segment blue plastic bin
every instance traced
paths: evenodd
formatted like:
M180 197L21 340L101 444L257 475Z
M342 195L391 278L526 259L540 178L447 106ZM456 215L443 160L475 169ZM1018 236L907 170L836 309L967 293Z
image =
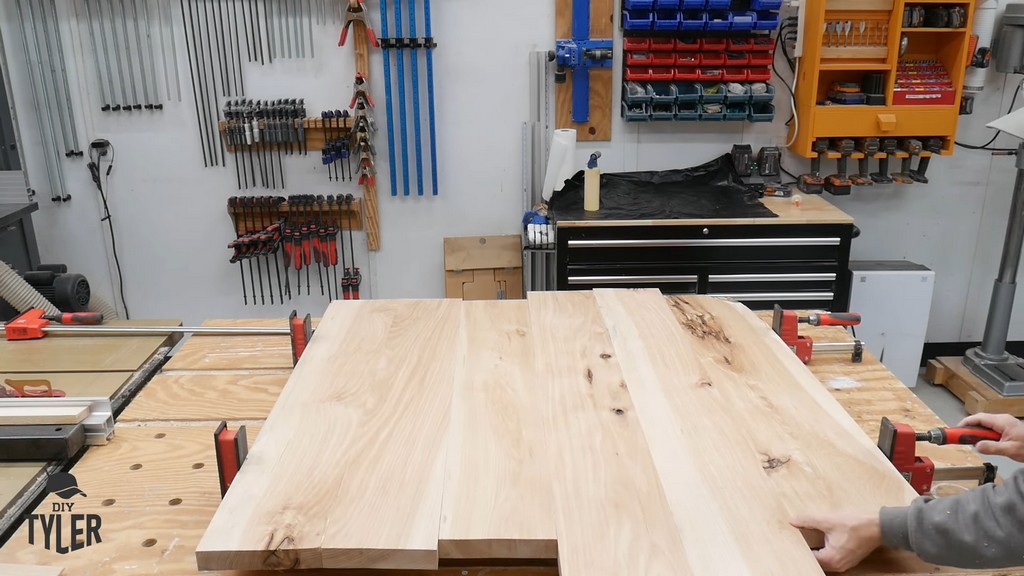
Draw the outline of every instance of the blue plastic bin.
M757 21L755 22L754 29L759 30L773 30L779 26L780 20L779 14L776 12L771 12L759 11L757 14Z
M654 0L654 8L657 10L679 10L680 6L680 0Z
M702 85L695 83L676 83L677 100L680 104L695 103L699 102L702 94Z
M699 105L690 103L678 104L676 110L676 119L680 121L696 121L700 120L700 114Z
M706 25L706 14L704 11L686 10L682 12L682 17L680 25L680 29L685 30L703 30Z
M690 9L703 10L706 6L706 0L680 0L680 7L683 9Z
M706 105L702 104L700 107L700 117L701 121L723 121L725 116L724 113L724 106L721 107L723 111L719 112L708 112Z
M774 120L775 114L775 108L773 104L767 103L758 103L752 105L749 117L750 122L770 122Z
M714 31L716 30L720 31L729 30L732 25L732 13L725 11L708 11L706 14L707 19L706 28L708 30Z
M625 103L633 105L645 104L650 103L651 98L646 84L637 82L624 82L622 88L622 98ZM636 87L640 87L638 91L631 91L629 88L630 84Z
M724 120L729 121L743 121L747 120L750 113L750 107L746 104L726 104L724 115Z
M756 10L780 10L782 6L783 0L751 0L751 9Z
M740 84L744 89L744 93L734 93L726 89L725 96L725 102L728 104L744 104L750 101L750 90L749 86L745 84Z
M702 88L702 92L701 103L723 103L725 100L725 95L726 89L723 83L710 83Z
M654 9L655 0L624 0L624 7L628 10L636 10L649 11Z
M675 104L652 104L651 109L650 119L660 121L671 120L675 119L676 108Z
M751 92L750 98L753 103L771 103L774 99L776 93L773 85L767 83L767 92L760 94L754 94Z
M655 82L647 85L647 91L650 96L651 104L674 104L677 99L677 93L675 84L664 82Z
M648 121L650 112L649 105L643 104L631 106L623 102L622 105L622 117L628 122L644 122Z
M731 6L732 0L706 0L706 5L707 9L714 10L718 9L723 10L728 10Z
M680 12L677 10L659 10L655 12L654 27L655 30L675 30L679 29L680 23Z
M648 11L633 10L635 11L624 11L622 15L622 27L626 30L650 30L653 24L654 17L652 12Z
M746 12L732 12L732 30L753 30L757 20L757 13L748 11Z

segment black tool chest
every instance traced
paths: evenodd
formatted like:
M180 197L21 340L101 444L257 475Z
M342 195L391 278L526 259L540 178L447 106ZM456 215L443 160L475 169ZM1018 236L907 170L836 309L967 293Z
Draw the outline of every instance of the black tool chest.
M770 309L775 303L789 309L848 310L850 294L849 258L854 224L701 224L699 220L680 220L678 224L624 225L620 222L589 223L585 226L557 226L557 290L581 290L597 288L658 288L667 294L703 294L732 298L754 309Z

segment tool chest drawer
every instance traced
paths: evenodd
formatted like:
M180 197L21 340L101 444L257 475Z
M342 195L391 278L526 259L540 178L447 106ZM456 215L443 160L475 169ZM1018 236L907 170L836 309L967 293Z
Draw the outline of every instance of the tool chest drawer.
M577 290L609 287L658 288L667 293L706 294L736 299L754 309L769 309L776 303L789 308L810 308L846 311L849 299L849 254L853 225L712 225L687 224L654 226L559 226L557 233L557 290Z

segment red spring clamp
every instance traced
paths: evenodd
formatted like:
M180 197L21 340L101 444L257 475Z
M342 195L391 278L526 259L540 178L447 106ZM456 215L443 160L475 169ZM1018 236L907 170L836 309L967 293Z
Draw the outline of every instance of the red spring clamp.
M375 107L375 104L368 90L368 82L365 75L361 72L357 72L355 78L353 96L349 108L353 110L360 99L362 100L371 107Z
M297 311L293 310L289 317L289 326L293 357L293 365L297 364L309 343L313 334L311 317L308 313L303 319L298 318Z
M233 482L247 456L248 450L248 445L245 427L241 426L235 431L227 430L227 423L222 421L216 429L214 433L215 450L222 497L222 499Z
M350 3L346 11L346 19L342 28L338 46L344 46L346 42L349 29L353 22L360 22L364 25L370 44L375 47L381 47L372 27L370 25L366 18L366 11L363 2L360 0L354 4Z

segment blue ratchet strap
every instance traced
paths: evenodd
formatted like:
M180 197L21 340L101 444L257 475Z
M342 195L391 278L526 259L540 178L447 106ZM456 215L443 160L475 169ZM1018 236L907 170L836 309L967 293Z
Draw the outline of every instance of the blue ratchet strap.
M391 57L391 41L388 36L387 0L380 0L381 27L383 55L387 121L387 130L390 176L391 196L395 197L398 195L396 158L395 151L394 128L392 101L392 81L390 61Z
M415 143L414 147L416 159L418 195L424 196L423 180L422 141L421 129L422 123L420 111L420 94L418 62L419 58L418 47L418 39L416 39L416 0L409 0L409 8L410 28L409 35L412 40L411 46L413 50L411 55L412 71L412 87Z
M436 149L436 138L434 92L433 69L433 63L432 52L435 46L431 31L430 0L424 0L424 26L426 58L429 116L430 146L432 177L432 192L434 196L438 195L438 183Z
M409 162L407 142L407 116L405 92L404 54L403 50L404 44L402 27L401 0L395 0L396 37L401 44L398 48L398 74L400 118L403 172L403 196L410 196L409 171Z

